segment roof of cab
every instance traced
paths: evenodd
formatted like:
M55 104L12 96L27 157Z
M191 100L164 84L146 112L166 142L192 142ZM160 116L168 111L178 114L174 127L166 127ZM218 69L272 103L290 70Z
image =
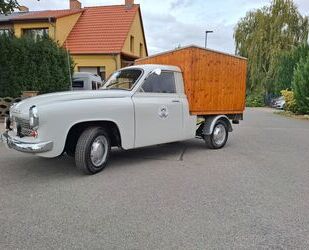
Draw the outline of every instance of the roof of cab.
M128 67L126 67L126 69L143 68L144 70L151 71L159 68L160 69L164 71L169 71L180 72L181 74L181 69L179 67L170 65L166 65L152 64L143 64L141 65L136 65Z

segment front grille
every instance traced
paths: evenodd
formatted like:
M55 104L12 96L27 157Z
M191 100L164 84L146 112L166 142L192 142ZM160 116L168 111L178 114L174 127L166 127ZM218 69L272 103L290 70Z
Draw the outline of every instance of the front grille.
M19 136L30 136L32 131L30 127L29 120L24 119L20 118L15 118L16 126L18 132L18 130L20 131Z

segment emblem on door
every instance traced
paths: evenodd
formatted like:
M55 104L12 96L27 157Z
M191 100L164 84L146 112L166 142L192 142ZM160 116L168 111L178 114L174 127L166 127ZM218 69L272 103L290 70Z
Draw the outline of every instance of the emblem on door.
M159 109L159 117L163 119L166 119L168 116L168 110L166 106L161 106Z

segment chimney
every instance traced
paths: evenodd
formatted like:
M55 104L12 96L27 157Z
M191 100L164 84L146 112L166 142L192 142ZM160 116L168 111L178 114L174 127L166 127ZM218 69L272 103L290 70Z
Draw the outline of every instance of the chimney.
M25 6L22 6L22 5L18 7L19 11L22 12L29 12L29 8Z
M127 8L131 8L134 4L134 0L125 0L125 5Z
M70 9L81 9L82 5L81 2L80 2L77 0L70 0Z

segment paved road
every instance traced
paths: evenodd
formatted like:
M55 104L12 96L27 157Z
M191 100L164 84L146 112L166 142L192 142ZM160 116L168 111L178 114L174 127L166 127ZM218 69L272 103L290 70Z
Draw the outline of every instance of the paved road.
M0 152L0 249L88 248L93 249L221 249L254 249L258 248L285 249L309 249L309 122L291 119L275 115L269 109L250 109L246 111L245 121L235 128L226 147L219 151L211 151L203 148L203 143L196 140L125 152L117 151L113 152L111 162L105 171L95 176L82 176L75 170L73 159L64 158L48 160L8 151L1 144Z

